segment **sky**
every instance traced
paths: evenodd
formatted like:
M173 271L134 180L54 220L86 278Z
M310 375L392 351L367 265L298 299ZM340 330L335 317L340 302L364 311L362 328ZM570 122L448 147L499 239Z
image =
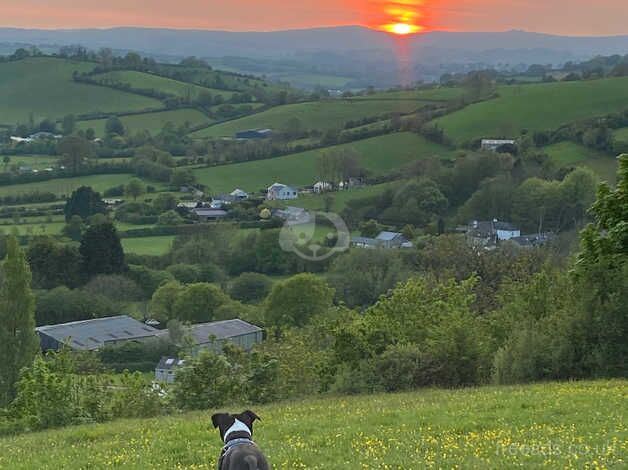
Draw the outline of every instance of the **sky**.
M261 31L358 24L382 29L396 23L408 23L414 26L414 30L487 31L501 31L513 29L571 35L605 35L626 34L626 21L628 17L628 0L499 0L176 0L43 0L0 0L0 26L31 28L74 28L130 26L247 31Z

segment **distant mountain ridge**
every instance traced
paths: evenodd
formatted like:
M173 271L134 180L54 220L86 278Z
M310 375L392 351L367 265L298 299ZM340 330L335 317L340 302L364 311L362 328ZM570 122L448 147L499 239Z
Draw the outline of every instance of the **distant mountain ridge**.
M386 33L359 26L336 27L266 32L236 32L123 27L107 29L49 30L0 28L0 42L27 43L37 45L59 45L80 44L90 48L109 47L116 49L129 49L152 53L185 56L192 55L210 57L234 56L277 57L304 52L332 51L336 52L359 51L390 51L396 49L397 39ZM521 31L491 32L447 32L436 31L405 38L413 49L429 48L454 49L476 52L497 49L545 49L559 51L575 56L622 54L628 53L628 35L599 37L561 36Z
M410 84L418 80L435 81L445 72L458 72L472 69L493 68L522 71L532 64L561 65L568 61L583 61L598 55L628 54L628 36L588 37L571 37L521 31L491 32L447 32L437 31L401 38L360 26L337 27L267 32L237 32L139 28L128 27L105 29L58 30L36 30L0 28L0 51L10 50L9 44L32 44L51 52L64 45L81 45L90 49L111 48L119 55L132 50L168 63L186 56L195 56L207 59L216 67L244 73L264 75L270 79L288 81L297 87L309 88L334 83L329 77L346 78L338 87L350 89L370 86L385 87Z

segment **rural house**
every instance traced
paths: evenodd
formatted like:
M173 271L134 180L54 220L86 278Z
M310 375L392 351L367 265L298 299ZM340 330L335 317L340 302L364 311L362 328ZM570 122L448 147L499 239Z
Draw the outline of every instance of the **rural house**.
M465 230L467 239L472 245L489 247L495 245L500 241L506 241L521 236L521 231L511 223L498 221L496 218L491 221L472 221Z
M330 182L319 181L313 185L313 191L316 193L321 193L328 192L333 190L333 186Z
M156 337L160 331L125 315L102 318L45 326L37 327L36 331L40 339L42 351L58 350L65 346L69 347L74 350L80 350L84 351L100 349L105 346L125 343L131 341L144 341Z
M290 200L298 198L298 190L292 187L279 183L275 183L267 189L267 200Z
M241 201L246 200L249 198L249 194L246 192L238 188L237 188L229 194L231 195L230 196L234 198L235 201Z

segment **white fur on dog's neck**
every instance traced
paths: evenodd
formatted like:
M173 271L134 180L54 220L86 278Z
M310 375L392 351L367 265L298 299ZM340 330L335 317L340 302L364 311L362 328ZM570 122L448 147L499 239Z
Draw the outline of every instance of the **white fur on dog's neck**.
M226 444L229 434L236 432L245 432L252 436L252 433L249 427L244 423L237 419L235 419L235 421L233 425L229 428L227 430L224 435L224 441Z

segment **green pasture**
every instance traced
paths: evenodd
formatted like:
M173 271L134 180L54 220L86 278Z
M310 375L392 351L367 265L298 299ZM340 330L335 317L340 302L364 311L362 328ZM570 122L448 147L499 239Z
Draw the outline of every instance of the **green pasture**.
M131 238L122 238L121 241L123 248L126 253L131 253L139 255L147 255L158 256L168 253L175 238L174 236L149 236L151 237Z
M31 117L37 122L45 118L59 119L68 114L78 115L97 112L112 113L162 107L161 101L108 88L73 82L72 77L73 72L89 72L96 64L44 57L3 63L0 63L0 124L14 125L18 123L27 123Z
M354 99L365 100L409 100L442 101L448 101L462 98L465 94L465 89L458 87L434 87L434 88L411 90L403 90L383 91L362 96L357 97Z
M395 112L406 114L413 112L425 105L418 100L351 100L340 99L327 101L300 103L275 107L266 111L224 123L215 125L192 134L193 137L202 138L233 137L238 131L255 128L269 128L277 130L282 130L291 119L299 119L303 128L310 130L316 129L323 130L343 128L346 123L364 118L379 116Z
M566 82L503 86L498 89L499 97L483 102L471 105L459 111L436 120L435 123L444 128L446 135L460 143L472 138L516 137L525 129L532 131L539 130L554 130L565 124L584 119L591 118L628 109L628 77L586 81Z
M362 156L360 164L374 174L383 174L422 158L448 158L452 153L445 147L432 143L414 133L395 133L328 148L315 150L276 158L226 165L195 170L194 172L199 182L208 186L213 193L230 191L237 187L250 191L259 191L275 182L281 182L285 184L301 186L314 184L317 179L317 158L321 153L339 148L353 148Z
M201 112L195 109L179 109L173 110L123 116L120 118L128 133L134 133L145 130L154 135L159 133L163 128L166 123L171 123L178 127L187 123L192 127L211 123L211 119ZM85 130L91 127L98 136L104 136L105 132L106 119L80 121L77 128Z
M134 71L114 71L96 75L92 78L106 83L110 81L127 84L136 89L152 89L179 97L186 98L193 100L203 91L209 92L213 96L220 96L224 99L230 99L233 93L228 91L203 87L195 84L180 81L149 73Z
M555 163L560 166L581 166L588 167L599 175L601 179L614 184L616 180L617 166L617 159L607 154L570 141L565 141L545 147L543 151L548 154Z
M254 427L254 438L275 470L490 469L620 469L626 467L628 432L628 383L624 380L583 382L545 383L534 385L447 390L427 389L411 393L356 396L328 396L267 405L231 404L219 411L239 412L252 408L262 419ZM219 435L211 423L211 416L217 409L162 418L123 420L102 424L85 425L0 439L0 467L13 470L147 469L214 470L222 445Z
M133 175L127 174L108 174L104 175L93 175L69 178L61 178L38 182L4 186L0 186L0 196L20 194L28 193L36 191L43 192L51 192L58 195L64 195L68 196L76 189L81 186L91 186L95 191L102 192L106 189L126 183L133 178Z

